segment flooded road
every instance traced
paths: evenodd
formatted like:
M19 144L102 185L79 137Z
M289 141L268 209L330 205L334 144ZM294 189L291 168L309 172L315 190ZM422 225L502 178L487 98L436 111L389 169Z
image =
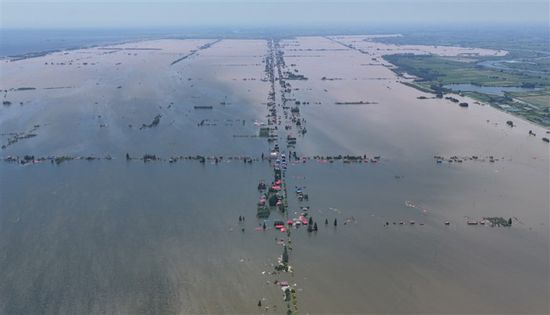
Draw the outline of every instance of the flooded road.
M465 53L494 54L498 52L465 48L385 46L360 36L341 36L332 38L306 37L279 41L278 51L284 59L288 90L276 89L276 107L282 112L298 105L307 132L300 136L294 126L283 132L295 135L298 143L291 149L279 138L279 145L301 157L289 161L285 182L289 188L288 216L298 216L306 203L320 230L309 234L304 227L292 228L292 273L269 274L282 251L278 241L284 234L272 228L274 221L284 216L273 210L265 231L255 229L264 222L256 217L257 181L272 182L272 164L260 156L268 156L274 145L258 135L260 126L267 126L269 83L264 69L269 48L266 40L223 40L201 50L210 40L159 40L63 52L12 62L2 61L0 86L5 104L0 110L2 157L32 155L45 158L41 163L0 162L0 313L16 314L139 313L175 314L200 313L287 313L282 291L273 281L286 281L297 290L299 313L504 313L546 313L549 308L549 155L546 130L463 97L471 105L466 109L403 85L407 79L397 77L380 55L414 51L449 55ZM511 228L466 224L484 217L513 218ZM367 155L369 162L344 163L314 156ZM184 159L169 163L171 156L224 156L223 161ZM107 156L111 159L55 161L54 156ZM294 192L294 186L305 187L310 201L299 201ZM156 154L161 160L143 162L143 154ZM448 161L451 156L459 156L462 162ZM236 157L253 157L252 164ZM435 156L446 157L438 164ZM191 53L189 58L170 64ZM511 119L516 127L506 126ZM277 128L282 135L284 123Z

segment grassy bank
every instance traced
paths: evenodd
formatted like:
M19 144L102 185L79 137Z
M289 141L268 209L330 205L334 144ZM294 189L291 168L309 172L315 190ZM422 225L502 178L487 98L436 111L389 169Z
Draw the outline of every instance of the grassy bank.
M463 94L488 104L546 127L550 127L550 74L540 74L534 75L520 68L516 71L510 71L491 69L477 65L481 58L450 58L434 56L421 56L409 54L383 56L383 58L397 67L393 69L399 75L407 74L419 77L408 85L423 91L433 93L441 97L445 93L452 92L443 86L449 84L469 84L487 87L520 87L537 88L540 90L525 92L507 92L502 96L478 92L464 92Z

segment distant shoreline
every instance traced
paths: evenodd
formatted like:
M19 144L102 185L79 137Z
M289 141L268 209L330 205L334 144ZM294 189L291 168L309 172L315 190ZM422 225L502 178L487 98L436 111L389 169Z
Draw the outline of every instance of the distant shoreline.
M418 41L419 35L432 34L434 38L432 44L443 46L448 45L453 46L480 47L479 42L463 43L458 40L448 40L444 43L440 38L448 38L453 30L460 30L461 38L467 36L472 30L472 26L449 26L434 30L427 26L417 26L405 27L401 25L391 26L343 26L337 27L319 26L306 28L276 27L254 28L226 28L144 29L57 29L45 30L23 29L0 29L0 60L7 60L14 61L38 57L57 52L92 48L104 45L115 45L146 40L167 39L244 39L293 38L303 36L344 36L369 34L372 40L385 42L408 44L427 44ZM494 45L483 45L483 48L490 48L495 49ZM394 38L403 38L397 42L394 42ZM492 32L494 28L488 27L487 31ZM509 32L519 31L517 35L523 32L514 29ZM387 36L390 34L398 34L401 36ZM509 33L507 29L499 32Z
M31 58L62 51L91 48L103 45L113 45L144 40L165 39L245 39L292 38L300 36L330 36L339 35L390 34L399 33L399 27L340 26L336 27L319 26L311 27L289 27L242 28L238 27L193 28L139 29L52 29L46 30L24 29L0 29L0 60L14 60Z
M7 55L0 55L0 60L4 60L15 61L33 58L42 57L49 54L62 52L65 51L71 51L84 49L88 49L105 46L115 45L119 45L138 42L150 40L160 39L162 38L155 38L147 38L119 40L85 45L74 46L63 48L50 49L37 51L31 51L19 54Z
M145 36L140 38L124 39L110 41L100 42L92 44L73 45L73 46L41 50L37 50L29 51L17 54L3 54L0 49L0 60L16 61L33 58L42 57L49 54L84 49L89 49L98 47L125 44L151 40L170 39L267 39L272 37L267 35L261 36L251 36L244 34L241 36L215 36L211 35L199 36L202 34L192 35L160 35ZM393 37L399 37L403 36L402 34L392 33L386 33L384 34L370 34L367 36L373 40L380 38ZM284 36L274 34L274 37L279 37L292 38L304 36L309 36L299 34ZM353 32L347 33L332 34L330 36L364 35ZM329 36L320 34L318 36Z

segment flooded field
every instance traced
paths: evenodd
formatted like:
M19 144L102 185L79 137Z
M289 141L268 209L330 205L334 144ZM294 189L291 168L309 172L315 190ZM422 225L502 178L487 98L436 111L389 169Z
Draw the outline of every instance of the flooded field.
M334 36L271 40L156 40L62 52L17 61L1 60L0 178L0 314L91 314L284 313L479 313L546 313L549 309L549 145L540 139L549 137L546 130L468 98L452 95L468 108L406 86L411 79L397 76L382 56L395 53L441 54L446 56L503 55L504 51L440 46L402 46L377 43L374 36ZM279 179L281 205L269 208L269 218L257 218L260 197L259 182L266 182L268 190ZM303 218L313 218L317 231L295 224ZM502 218L512 226L494 226L488 218ZM277 262L288 247L288 263ZM285 230L274 228L274 221L284 221ZM293 297L284 297L287 287Z
M443 87L451 90L455 92L477 92L495 95L504 96L506 92L529 92L536 91L539 89L533 88L509 87L486 87L478 86L470 84L450 84Z

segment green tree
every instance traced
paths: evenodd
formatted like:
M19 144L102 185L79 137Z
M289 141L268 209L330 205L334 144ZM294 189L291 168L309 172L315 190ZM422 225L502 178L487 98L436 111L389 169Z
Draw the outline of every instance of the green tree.
M287 265L288 263L289 258L288 255L287 247L285 244L283 248L282 260L283 264Z

